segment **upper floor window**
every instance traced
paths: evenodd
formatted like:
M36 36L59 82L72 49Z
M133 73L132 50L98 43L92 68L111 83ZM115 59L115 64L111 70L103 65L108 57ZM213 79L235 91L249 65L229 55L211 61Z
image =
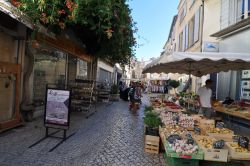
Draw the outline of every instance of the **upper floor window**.
M186 15L187 11L187 2L185 1L181 10L180 15L180 23L181 23Z
M230 14L229 20L229 24L233 24L242 20L248 17L250 13L250 0L230 0L229 8Z
M192 7L195 1L196 0L190 0L190 9Z

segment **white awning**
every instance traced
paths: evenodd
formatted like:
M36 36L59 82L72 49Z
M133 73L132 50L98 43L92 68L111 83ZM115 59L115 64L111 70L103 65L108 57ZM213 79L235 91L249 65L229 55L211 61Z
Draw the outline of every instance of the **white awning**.
M211 52L175 52L169 55L165 54L155 63L148 66L144 68L143 73L159 73L163 72L168 73L191 74L199 77L207 74L216 73L221 71L236 70L245 70L250 69L250 54L242 53L235 53L221 52L217 53Z

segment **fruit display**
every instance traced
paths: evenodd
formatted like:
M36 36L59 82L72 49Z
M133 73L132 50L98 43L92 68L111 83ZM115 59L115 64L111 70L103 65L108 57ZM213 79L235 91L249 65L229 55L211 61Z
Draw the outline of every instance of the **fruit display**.
M213 143L213 148L216 149L222 149L224 147L225 143L225 141L223 140L219 140L214 142Z
M193 128L194 126L194 121L192 117L187 115L188 114L180 114L179 117L179 123L177 123L181 126L185 128Z
M167 113L162 113L161 115L162 121L166 126L169 125L178 125L185 128L193 128L194 126L194 121L192 117L187 115L187 114L180 113L166 112Z
M207 132L210 133L224 134L228 134L232 133L232 131L226 128L207 128Z
M176 129L168 130L170 131L166 134L169 135L169 134L172 135L172 134L185 135L186 134L186 130L180 128L180 130Z
M239 145L237 144L239 143L232 142L228 143L228 146L231 146L229 147L235 150L235 152L246 153L250 153L250 148L244 148Z
M178 115L176 113L168 112L162 112L161 115L162 122L167 126L170 125L177 125L177 119L174 118Z
M238 142L239 145L244 148L248 148L249 146L249 139L247 137L241 136L240 135Z
M188 145L187 140L177 140L175 141L174 142L174 143L169 145L172 149L174 151L177 153L182 154L189 155L195 153L199 152L198 151L198 146L194 144L189 144Z
M199 144L203 147L207 149L212 149L213 147L213 142L216 140L210 137L204 136L205 137L201 137L203 136L199 137L196 139Z
M182 137L180 135L176 134L171 134L173 135L168 136L167 141L171 144L172 144L177 140L182 140Z

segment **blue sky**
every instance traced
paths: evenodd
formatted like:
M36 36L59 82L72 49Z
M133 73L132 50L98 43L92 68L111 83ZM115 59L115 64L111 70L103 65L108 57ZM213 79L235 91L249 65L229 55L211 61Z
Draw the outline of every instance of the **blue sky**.
M162 51L165 43L168 37L169 31L172 21L173 16L177 13L177 7L180 0L130 0L129 3L130 7L132 10L132 16L135 22L137 22L138 33L136 35L139 46L136 50L136 56L138 60L142 59L147 60L153 57L158 57Z

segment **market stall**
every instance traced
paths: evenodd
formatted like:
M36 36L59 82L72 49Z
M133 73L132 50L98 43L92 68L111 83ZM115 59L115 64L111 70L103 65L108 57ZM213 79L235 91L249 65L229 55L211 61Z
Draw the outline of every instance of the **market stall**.
M250 149L249 140L247 137L236 135L234 131L226 128L222 122L216 124L215 120L207 119L202 116L194 114L189 114L186 109L167 99L154 97L150 100L151 105L145 111L146 119L150 111L156 114L158 114L161 120L161 124L159 127L159 137L165 150L164 155L167 160L168 165L173 166L187 166L191 165L219 166L223 165L240 166L243 160L250 160ZM145 139L147 142L148 134Z
M222 122L216 123L215 120L206 119L197 115L187 115L184 108L178 108L178 113L165 104L167 102L162 100L161 102L154 100L152 103L153 109L152 111L159 113L163 125L160 129L160 136L165 148L165 154L169 165L190 165L228 165L232 166L237 165L244 160L250 160L250 156L249 139L247 133L240 133L243 135L235 135L240 132L226 128L226 125ZM183 73L200 77L204 75L222 71L235 70L245 70L249 69L250 63L250 54L230 53L217 53L175 52L170 55L166 54L162 55L155 63L152 63L144 68L143 73L158 73L162 72L169 73ZM229 117L239 118L244 120L249 121L249 116L248 105L238 106L237 103L235 108L230 108L226 105L215 103L214 105L215 110L219 113L225 114ZM190 107L199 108L198 104L195 97L191 98L180 97L182 100L182 106L186 106L187 110L190 110ZM236 160L240 162L235 163Z

